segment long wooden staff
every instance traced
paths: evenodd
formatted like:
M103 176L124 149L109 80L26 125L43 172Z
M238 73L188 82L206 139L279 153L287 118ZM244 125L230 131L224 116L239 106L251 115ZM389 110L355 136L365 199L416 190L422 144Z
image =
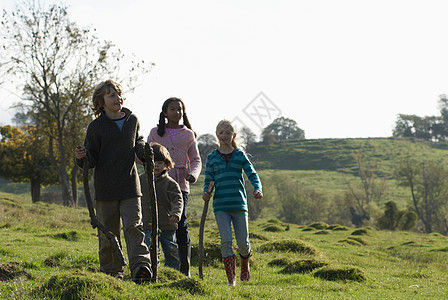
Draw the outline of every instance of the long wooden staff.
M155 190L154 179L154 153L152 148L148 143L145 146L145 163L144 163L147 180L148 182L149 198L151 210L151 244L150 251L152 271L152 276L151 281L156 283L157 279L158 255L158 216L157 199Z
M83 160L83 180L84 190L87 206L89 211L89 215L91 220L91 224L93 228L97 228L111 241L122 264L124 266L127 264L125 260L121 246L116 236L110 231L101 223L98 220L95 213L91 197L88 177L89 175L89 161L87 155Z
M208 207L209 201L204 201L204 206L202 215L200 223L199 236L199 266L198 264L199 271L199 275L200 279L203 279L203 271L204 251L204 246L203 239L205 223L206 218L208 210ZM208 188L207 193L211 195L214 185L214 181L210 181Z

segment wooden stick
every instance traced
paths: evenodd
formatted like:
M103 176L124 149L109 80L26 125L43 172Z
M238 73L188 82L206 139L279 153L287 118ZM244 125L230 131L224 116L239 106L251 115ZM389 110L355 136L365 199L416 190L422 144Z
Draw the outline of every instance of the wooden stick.
M156 283L157 279L158 255L158 212L157 199L155 190L154 179L154 153L152 147L147 144L145 146L145 170L148 183L149 197L150 204L151 210L151 243L150 252L151 260L152 276L151 281Z
M203 239L205 223L206 218L208 210L208 207L209 201L204 201L204 206L202 215L200 223L199 236L199 263L198 267L199 271L199 275L200 279L203 279L203 271L204 251L204 246ZM208 188L207 193L211 195L214 185L214 181L210 181Z

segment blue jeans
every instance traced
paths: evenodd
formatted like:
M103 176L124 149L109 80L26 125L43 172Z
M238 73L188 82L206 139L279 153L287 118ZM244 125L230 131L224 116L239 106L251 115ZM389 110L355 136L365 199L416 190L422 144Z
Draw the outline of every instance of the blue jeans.
M180 245L186 245L191 243L189 233L187 221L187 213L188 197L188 193L184 191L182 191L183 201L183 209L180 221L178 223L178 228L176 232L176 236L177 244Z
M248 227L248 213L245 211L216 211L215 216L216 222L219 230L221 241L221 249L222 257L228 257L233 255L232 244L232 228L231 223L233 223L233 226L239 254L244 257L248 256L251 250L250 247Z
M175 241L175 236L176 230L165 230L160 233L158 237L159 248L158 251L158 260L160 263L160 246L161 244L165 259L165 266L170 267L176 270L179 270L179 260L178 249L177 245ZM151 245L151 230L144 230L145 236L145 242L149 249Z

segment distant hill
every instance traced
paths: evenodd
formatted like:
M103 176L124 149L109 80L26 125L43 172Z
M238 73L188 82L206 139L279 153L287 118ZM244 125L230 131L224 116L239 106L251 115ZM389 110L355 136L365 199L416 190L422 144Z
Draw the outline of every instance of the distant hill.
M271 145L267 145L260 143L252 146L247 150L252 156L251 158L257 169L306 170L316 170L333 171L356 174L357 168L356 163L353 157L354 152L362 151L366 158L366 161L376 162L378 166L378 175L389 178L392 176L394 167L399 158L409 154L415 157L421 157L444 158L448 157L448 144L444 143L434 143L417 140L386 138L357 138L355 139L319 139L296 141L289 141L281 142Z

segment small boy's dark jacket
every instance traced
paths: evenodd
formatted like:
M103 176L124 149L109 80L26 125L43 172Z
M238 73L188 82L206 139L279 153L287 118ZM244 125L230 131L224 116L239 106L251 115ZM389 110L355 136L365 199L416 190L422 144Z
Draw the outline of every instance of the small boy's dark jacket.
M104 201L123 200L142 196L139 179L135 162L135 154L140 160L144 161L143 156L145 143L143 137L138 135L140 126L137 117L129 110L123 107L122 111L127 115L121 131L117 124L104 113L90 123L88 127L84 144L87 150L87 156L89 160L89 168L95 168L94 175L95 200ZM83 160L77 160L77 164L82 168L83 164Z
M182 193L178 183L166 172L155 179L155 185L158 208L158 221L159 229L163 231L166 230L177 230L178 226L177 223L172 223L170 220L170 216L176 216L180 219L183 208L183 202ZM149 200L148 182L145 172L139 176L143 195L142 200L143 228L149 230L151 229L150 222L151 224L151 208Z

